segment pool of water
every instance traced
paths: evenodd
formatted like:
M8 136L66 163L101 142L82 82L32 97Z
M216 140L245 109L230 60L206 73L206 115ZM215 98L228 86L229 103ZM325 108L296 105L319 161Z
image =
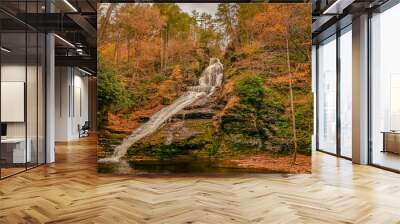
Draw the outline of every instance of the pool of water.
M205 159L196 159L192 160L170 160L166 161L152 160L128 161L122 160L117 163L98 163L98 171L101 173L130 174L190 174L213 173L230 173L234 174L239 173L277 173L272 171L264 169L240 168L222 166L218 161L214 161Z

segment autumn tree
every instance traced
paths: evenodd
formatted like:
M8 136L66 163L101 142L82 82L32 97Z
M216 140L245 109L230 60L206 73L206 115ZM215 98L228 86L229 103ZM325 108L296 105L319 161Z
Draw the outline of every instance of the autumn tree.
M168 65L168 48L170 40L171 39L185 40L189 36L191 19L189 15L182 12L180 8L175 4L155 4L154 6L159 9L161 15L164 16L166 22L163 26L161 32L162 45L161 52L161 69L164 71Z
M99 37L99 56L112 67L126 90L130 95L133 108L148 105L157 106L157 102L165 104L182 94L183 85L194 85L208 60L206 50L202 48L199 39L194 38L201 36L199 26L192 16L182 11L177 4L112 4L99 4L99 29L102 33ZM213 42L211 36L207 41ZM167 99L161 100L165 95Z
M101 13L98 18L99 18L98 27L99 32L98 39L99 43L104 41L105 37L106 32L107 34L107 29L110 23L112 14L117 5L116 3L109 3L111 4L106 4L104 8L106 8L106 12L104 15L104 17ZM99 10L100 14L102 11L103 10Z
M237 15L238 4L232 3L220 3L217 10L216 17L216 21L222 25L223 26L223 30L226 34L224 39L225 44L226 44L230 41L232 41L232 38L236 36Z
M298 148L297 135L295 112L293 89L293 76L291 66L292 68L290 53L290 40L300 39L296 36L300 33L303 34L309 33L303 28L307 27L310 22L307 18L311 18L308 15L309 13L307 8L302 8L298 9L290 6L286 4L282 4L277 6L270 6L269 8L267 17L271 18L274 22L268 26L267 30L272 32L273 30L276 35L271 38L275 43L280 44L284 44L286 52L287 70L289 77L289 92L291 115L291 120L293 139L293 143L294 147L292 164L296 163L297 152ZM282 13L283 10L286 13Z
M164 25L165 22L161 16L159 11L155 9L149 5L139 4L125 4L119 9L118 22L119 23L125 39L127 43L127 58L130 63L132 59L132 49L135 55L135 56L140 55L140 40L146 39L154 39L159 36L160 32L160 28Z

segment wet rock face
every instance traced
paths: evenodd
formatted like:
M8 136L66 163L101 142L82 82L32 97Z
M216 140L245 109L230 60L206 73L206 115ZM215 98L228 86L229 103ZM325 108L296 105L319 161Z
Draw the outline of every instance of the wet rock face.
M155 133L142 139L134 144L128 151L128 155L133 156L132 158L137 158L149 156L152 158L157 158L159 151L173 151L175 154L180 156L189 154L193 151L202 150L206 144L210 144L210 137L209 132L212 127L212 123L210 119L188 119L186 120L172 120L171 122L167 123Z
M223 134L225 139L232 150L260 150L283 154L289 154L292 147L291 138L284 136L279 126L279 117L284 111L275 110L273 107L266 107L261 111L258 112L253 108L239 103L224 112L220 119L220 129ZM284 125L288 123L283 120Z
M177 122L169 124L171 125L167 125L163 128L162 132L163 131L165 135L163 136L164 140L164 144L167 145L176 144L183 141L186 141L195 137L202 134L202 132L197 130L195 130L187 126L184 121L179 121Z
M249 150L254 151L259 150L261 149L263 144L262 143L260 138L258 137L245 135L243 134L238 133L236 134L226 134L225 137L225 141L228 146L229 146L230 150L235 151Z
M215 117L215 112L210 109L206 108L197 108L199 109L185 110L177 114L172 118L177 119L183 119L181 120L190 119L212 119L214 115Z
M148 116L140 116L139 118L139 122L142 123L144 123L150 120L150 117Z
M220 127L223 132L229 134L244 134L250 136L256 136L260 133L257 127L256 119L251 111L245 111L249 109L241 107L234 107L229 110L225 111L226 112L222 115L221 120Z
M220 128L225 136L225 140L230 149L235 151L246 150L256 150L261 149L263 145L260 136L259 130L255 121L253 117L235 110L229 110L221 117Z

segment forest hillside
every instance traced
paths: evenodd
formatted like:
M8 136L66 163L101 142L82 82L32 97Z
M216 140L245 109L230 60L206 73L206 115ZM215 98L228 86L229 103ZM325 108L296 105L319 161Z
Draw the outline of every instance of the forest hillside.
M185 93L188 87L197 85L203 70L208 66L211 57L219 58L224 67L224 75L223 86L209 99L198 102L177 115L154 135L149 136L132 146L126 157L145 159L155 156L159 159L172 158L199 150L198 155L205 154L209 157L227 157L238 154L255 155L262 153L285 156L290 154L293 159L310 165L312 124L311 61L311 19L310 6L306 4L251 4L219 3L216 15L194 12L189 14L182 11L177 4L121 4L112 3L99 5L98 68L99 140L103 151L100 157L112 153L114 146L157 112ZM303 166L298 172L309 171L309 167Z

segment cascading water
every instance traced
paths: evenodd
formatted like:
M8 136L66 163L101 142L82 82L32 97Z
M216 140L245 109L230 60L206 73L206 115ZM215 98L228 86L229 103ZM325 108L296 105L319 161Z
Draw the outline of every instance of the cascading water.
M163 123L172 117L180 111L202 97L206 97L210 96L214 93L216 88L222 85L223 73L223 66L217 58L211 58L209 66L204 70L199 80L199 85L188 87L187 91L170 105L155 113L149 120L149 121L133 131L132 134L125 138L121 144L116 147L112 156L107 158L100 159L99 162L118 162L124 156L131 145L143 138L153 133L161 127Z

